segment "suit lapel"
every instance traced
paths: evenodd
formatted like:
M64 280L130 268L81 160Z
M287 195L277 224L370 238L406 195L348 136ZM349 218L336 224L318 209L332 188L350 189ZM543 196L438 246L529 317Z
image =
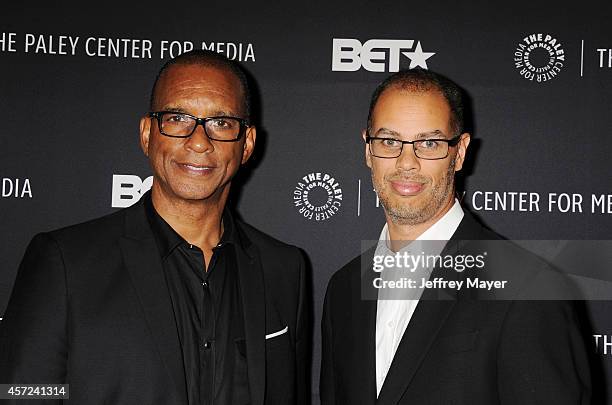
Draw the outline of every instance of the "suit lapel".
M456 300L434 300L428 301L420 300L398 347L380 393L377 403L378 405L397 404L406 390L429 349L436 336L455 304Z
M182 353L172 305L158 251L145 214L144 208L141 202L125 210L125 234L119 241L125 265L128 271L136 291L150 331L157 346L159 355L179 397L186 401L186 387Z
M404 394L423 360L430 349L434 340L457 302L457 291L434 290L425 290L409 323L398 347L378 398L377 405L396 405ZM457 254L463 245L463 241L481 239L487 237L486 230L466 211L461 223L440 255ZM429 279L442 276L447 280L463 278L465 276L456 272L450 273L434 269Z
M375 349L376 343L376 330L377 290L373 285L373 281L379 274L372 271L372 266L375 247L362 254L361 268L360 276L351 289L351 293L359 296L353 297L353 301L358 303L359 309L353 312L354 320L354 329L352 334L356 340L356 353L360 353L354 372L357 376L356 384L358 384L359 398L355 398L358 403L369 404L374 404L376 400L376 353Z
M239 280L244 319L249 385L252 405L263 405L266 380L265 336L266 332L265 325L266 320L265 313L265 293L263 275L260 258L256 248L250 242L237 222L235 223L241 242L236 248L236 254Z

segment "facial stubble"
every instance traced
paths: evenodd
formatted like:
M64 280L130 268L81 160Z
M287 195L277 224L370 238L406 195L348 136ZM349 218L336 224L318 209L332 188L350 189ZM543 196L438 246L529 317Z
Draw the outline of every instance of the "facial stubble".
M454 192L454 183L455 165L456 157L453 157L450 162L446 170L444 175L437 184L432 185L429 179L417 176L412 176L408 178L412 181L417 180L427 180L426 184L430 185L430 189L425 191L431 196L424 206L414 206L413 204L394 201L388 186L389 182L387 178L392 177L397 178L397 173L390 176L386 176L383 180L383 184L379 184L372 171L372 180L379 199L384 208L385 212L392 222L398 225L417 225L426 222L435 216L443 207L448 202L449 196Z

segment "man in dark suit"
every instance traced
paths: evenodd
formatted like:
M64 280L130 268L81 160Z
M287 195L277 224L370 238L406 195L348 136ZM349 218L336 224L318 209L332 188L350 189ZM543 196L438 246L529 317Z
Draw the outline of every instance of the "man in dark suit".
M28 247L20 267L2 327L1 383L36 384L69 383L70 404L254 404L309 404L309 311L304 260L298 249L278 241L235 218L226 206L232 178L253 152L257 131L250 121L250 97L245 75L235 63L213 52L193 51L173 59L161 69L152 91L150 112L140 120L140 142L155 174L152 189L137 204L103 218L36 236Z
M454 176L463 166L471 136L463 130L463 107L460 90L456 84L436 73L416 69L393 74L379 86L372 97L367 128L363 133L366 163L371 170L373 184L384 209L386 223L376 245L335 273L329 283L325 300L322 324L322 359L320 388L322 404L411 404L590 404L590 385L589 366L579 319L574 302L560 299L570 296L550 294L554 290L567 291L562 280L546 264L481 226L454 198ZM468 253L483 253L483 245L491 249L481 257L484 267L478 270L479 278L493 282L508 279L496 295L478 287L464 288L474 272L444 269L440 264L422 265L413 271L394 273L402 268L401 254L416 256L423 249L433 257L465 258ZM409 276L415 284L381 284L404 280L396 274ZM437 280L449 282L436 288L419 285Z

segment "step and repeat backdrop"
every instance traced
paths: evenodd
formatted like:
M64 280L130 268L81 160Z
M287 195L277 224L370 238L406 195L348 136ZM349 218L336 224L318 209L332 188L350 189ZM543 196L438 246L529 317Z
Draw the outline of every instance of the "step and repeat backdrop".
M473 135L466 169L460 177L458 195L465 209L477 215L483 223L511 240L612 240L612 5L608 2L507 2L501 5L484 2L408 2L386 1L277 4L272 3L185 1L178 3L144 3L136 7L3 6L0 15L0 211L2 234L0 246L0 315L4 311L23 251L34 234L107 214L135 203L151 184L151 172L138 144L138 122L147 109L150 89L157 71L166 60L190 49L211 49L237 61L247 70L253 84L258 135L256 156L235 182L231 203L243 219L279 239L303 248L311 263L314 298L313 399L318 391L320 313L326 285L332 273L360 252L361 240L376 240L385 221L364 162L364 146L359 132L365 127L370 96L377 84L394 71L419 67L438 71L459 83L469 95L469 127ZM612 404L612 396L605 387L612 379L612 302L589 301L593 355L597 362L600 403Z

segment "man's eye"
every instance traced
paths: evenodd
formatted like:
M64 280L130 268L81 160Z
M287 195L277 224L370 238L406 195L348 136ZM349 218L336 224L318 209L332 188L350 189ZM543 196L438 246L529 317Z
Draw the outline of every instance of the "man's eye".
M179 123L188 121L188 117L186 115L182 114L166 114L164 117L164 121L174 123Z
M211 125L217 129L230 129L233 127L233 123L231 120L223 118L219 118L211 120Z
M421 142L421 147L425 149L434 149L438 147L439 145L440 144L436 141L432 140L425 140Z
M392 139L384 139L383 141L383 145L389 147L398 147L401 143L400 141Z

